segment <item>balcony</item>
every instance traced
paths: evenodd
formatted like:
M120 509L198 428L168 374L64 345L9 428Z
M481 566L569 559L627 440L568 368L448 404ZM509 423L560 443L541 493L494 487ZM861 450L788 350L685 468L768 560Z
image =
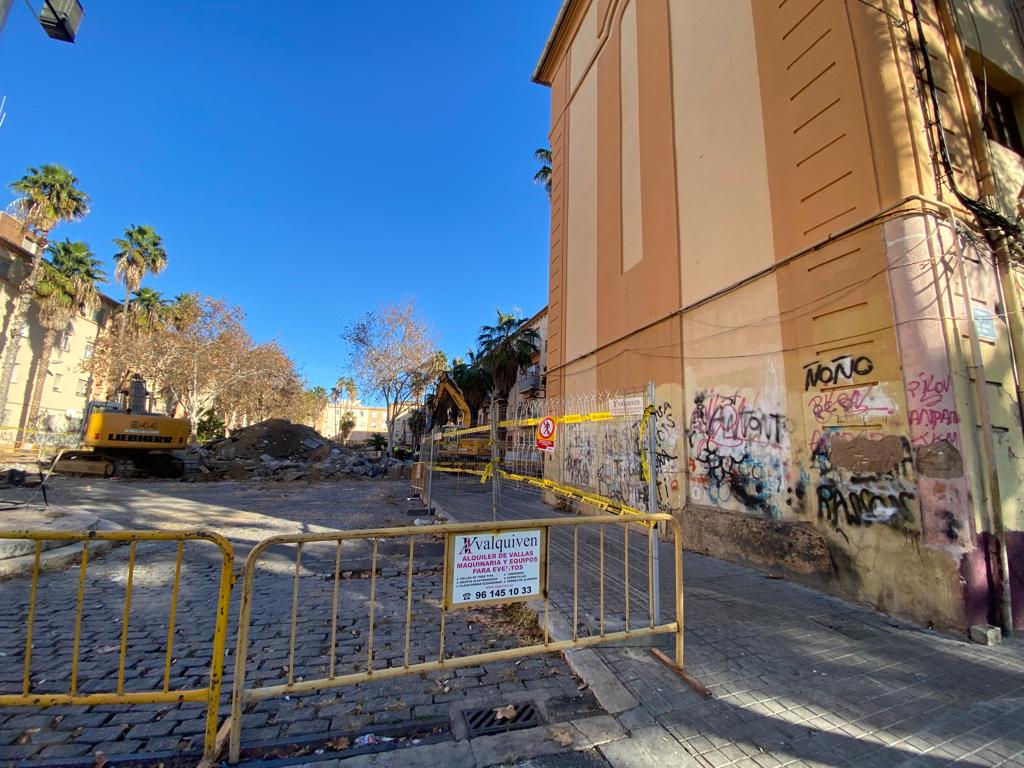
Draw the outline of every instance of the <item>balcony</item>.
M532 366L521 374L516 383L516 390L520 393L525 393L541 389L543 385L542 382L542 376L538 366Z

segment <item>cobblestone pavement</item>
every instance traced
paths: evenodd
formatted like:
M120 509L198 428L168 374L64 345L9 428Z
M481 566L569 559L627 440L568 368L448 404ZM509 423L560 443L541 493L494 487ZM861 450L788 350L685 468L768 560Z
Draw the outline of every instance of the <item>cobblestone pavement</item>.
M253 543L275 534L412 524L405 512L408 482L365 481L336 484L288 484L83 481L62 478L54 482L50 503L89 510L128 528L208 528L225 534L235 546L236 574ZM548 656L356 685L330 691L265 701L250 707L243 717L243 746L279 741L303 742L371 731L411 721L427 722L446 717L461 700L486 707L525 699L562 704L582 698L577 680L560 656ZM191 754L202 745L204 707L198 704L0 709L0 766L88 756L99 750L109 757L157 753ZM126 691L160 688L163 679L176 544L138 544L124 674ZM81 633L78 689L84 692L111 691L117 677L129 549L123 545L88 562ZM170 671L170 688L201 687L207 677L220 554L212 546L196 542L186 545ZM257 574L249 659L248 685L284 684L289 674L290 618L295 572L295 546L279 545L267 550ZM31 665L33 691L65 692L70 679L74 609L81 570L78 566L41 577ZM294 679L324 677L328 667L335 545L305 546L299 570ZM370 545L356 542L342 546L336 673L366 669L370 603ZM408 543L380 543L377 563L374 668L401 664L405 656ZM438 658L441 630L439 611L442 545L425 535L415 551L409 655L412 662ZM16 692L21 688L29 578L0 581L0 692ZM501 621L500 609L449 614L444 629L446 655L464 655L519 643ZM227 656L221 714L227 715L234 655ZM234 649L239 588L234 589L228 643Z
M637 706L615 714L618 722L631 736L599 748L613 767L681 764L707 766L924 766L934 768L950 765L1024 766L1024 642L1017 640L989 648L915 626L738 565L689 553L685 555L686 669L713 693L705 700L657 661L644 643L599 648L598 654L612 674L634 695ZM435 499L455 520L491 520L490 499L472 486L441 481L434 484ZM556 514L534 491L505 487L499 519L525 519ZM572 606L572 573L563 564L552 571L553 602L564 612ZM668 605L673 593L670 545L660 545L663 605ZM606 536L606 562L623 563L622 538ZM632 559L646 564L646 537L631 537ZM581 543L581 555L594 567L594 554ZM583 599L592 595L593 587L583 584ZM681 747L684 756L665 757ZM588 622L593 622L593 611L583 610Z

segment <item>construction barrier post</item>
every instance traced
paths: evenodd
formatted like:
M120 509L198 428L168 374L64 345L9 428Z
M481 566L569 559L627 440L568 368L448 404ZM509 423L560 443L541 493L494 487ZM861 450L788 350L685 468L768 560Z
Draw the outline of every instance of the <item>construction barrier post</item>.
M658 514L657 459L656 404L655 383L651 380L648 384L647 403L647 444L643 448L648 454L648 514ZM649 532L649 545L651 552L651 576L650 595L652 611L652 619L655 624L660 623L660 575L659 538L657 526L652 526Z
M435 437L434 430L431 430L430 439L428 450L428 455L427 472L425 480L426 500L425 500L428 511L432 510L432 485L433 469L435 449Z
M496 394L492 393L490 413L491 463L492 497L492 519L497 521L497 512L500 505L500 473L499 469L500 451L498 440L498 400Z

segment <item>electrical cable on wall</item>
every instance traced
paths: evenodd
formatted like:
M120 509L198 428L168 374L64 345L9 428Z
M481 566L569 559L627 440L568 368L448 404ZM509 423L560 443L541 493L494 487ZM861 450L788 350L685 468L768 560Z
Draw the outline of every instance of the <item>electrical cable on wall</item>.
M945 136L936 85L918 0L911 0L912 13L917 29L917 44L923 59L926 83L933 112L940 157L950 189L959 201L969 210L981 219L994 225L1006 235L1016 240L1021 236L1021 228L993 208L965 194L957 185Z

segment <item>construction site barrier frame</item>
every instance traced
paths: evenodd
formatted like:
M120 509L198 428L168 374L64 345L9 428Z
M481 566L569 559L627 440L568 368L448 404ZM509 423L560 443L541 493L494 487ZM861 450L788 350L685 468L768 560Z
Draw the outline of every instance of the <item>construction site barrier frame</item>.
M674 657L665 661L682 674L684 667L684 624L682 534L678 521L666 514L626 516L603 515L476 523L453 523L423 527L414 526L275 536L260 541L247 555L241 576L241 594L230 719L226 725L229 735L229 763L236 764L241 756L242 715L248 704L269 699L342 687L372 680L383 680L414 674L458 668L592 646L627 639L673 633L675 642ZM674 620L659 624L651 612L648 625L630 628L628 618L628 576L626 582L626 629L605 633L602 613L601 634L579 636L577 617L573 615L573 637L554 641L550 635L550 578L543 579L544 642L526 646L445 658L444 621L450 610L447 606L448 578L444 580L440 612L441 630L437 661L410 663L410 638L414 549L415 538L442 534L445 542L444 561L449 562L451 535L455 533L496 533L543 528L549 533L552 528L570 527L574 528L573 611L576 615L579 597L577 576L578 558L576 547L579 526L601 526L601 560L604 552L603 526L623 526L627 554L629 525L638 523L651 527L661 522L673 529L675 571ZM251 688L245 688L249 649L249 632L253 607L255 573L263 552L278 545L296 545L293 582L287 683ZM336 543L331 631L331 655L327 677L295 680L295 652L300 570L303 544ZM370 568L369 626L366 670L335 675L335 655L338 621L341 543L356 539L372 540L373 550ZM373 640L378 553L380 540L408 538L407 598L405 612L406 627L403 663L399 666L375 668ZM599 583L602 612L604 604L604 575ZM546 575L551 561L546 556L543 568ZM649 574L654 574L649 553Z
M61 705L144 704L190 702L205 702L204 761L213 760L216 741L219 699L221 690L233 575L234 553L231 543L219 533L198 530L178 531L59 531L25 530L21 531L0 531L0 539L34 541L35 545L25 635L25 651L21 694L0 694L0 707L45 707ZM39 582L43 544L49 541L82 542L82 549L75 614L70 685L67 693L33 693L31 689L32 640ZM124 604L121 624L117 680L115 691L84 694L77 690L81 630L89 555L89 545L94 542L128 543L130 547ZM124 691L125 662L128 650L129 624L137 544L154 541L178 542L169 618L162 690ZM208 683L205 687L176 690L170 688L170 671L184 547L186 541L206 541L218 548L222 556Z

